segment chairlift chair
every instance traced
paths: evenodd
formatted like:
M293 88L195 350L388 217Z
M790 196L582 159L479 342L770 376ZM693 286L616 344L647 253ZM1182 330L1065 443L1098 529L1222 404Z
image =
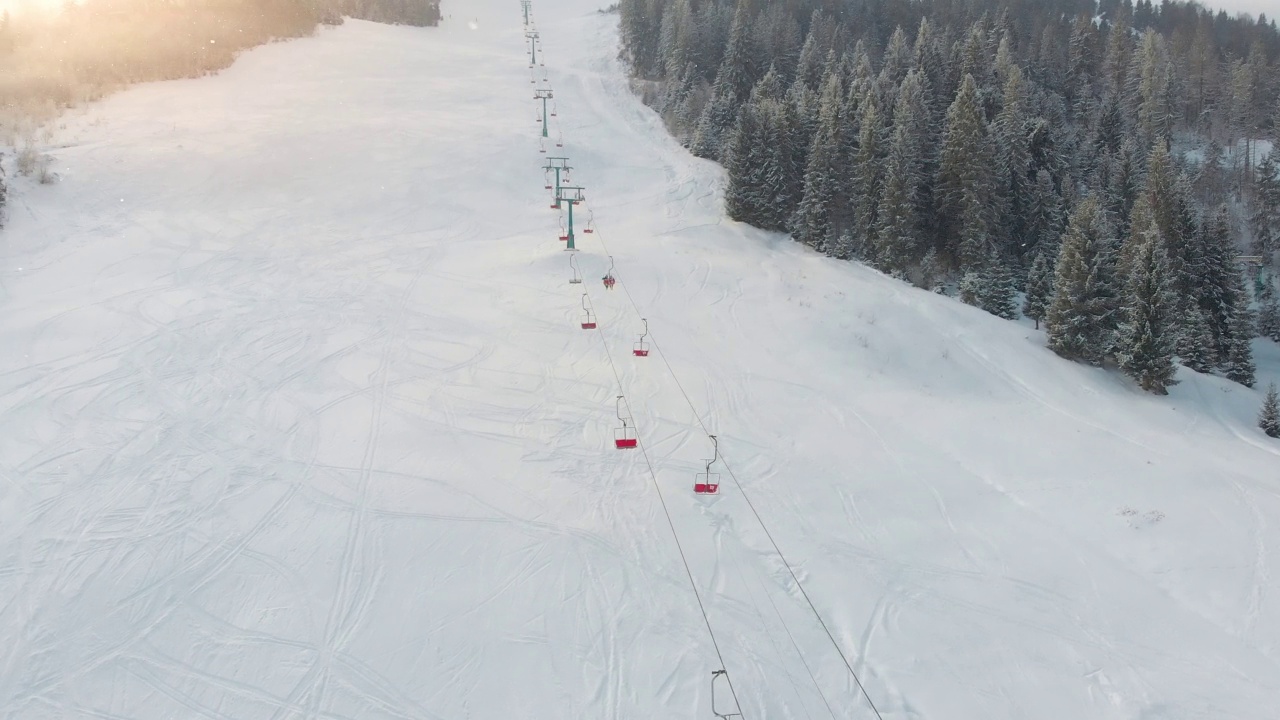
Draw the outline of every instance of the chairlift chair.
M624 396L618 395L616 401L618 418L621 423L621 427L615 429L615 447L619 449L637 448L638 440L634 426L631 423L630 417L623 415L621 404Z
M742 718L741 708L737 706L736 696L733 698L736 711L722 710L716 699L716 689L717 681L723 679L729 690L731 698L732 696L732 686L725 669L713 671L711 682L711 702L713 715L721 720L728 720L731 718Z
M613 289L616 283L616 278L613 276L612 271L614 264L613 257L609 255L611 263L610 267L606 274L602 279L602 281L606 289Z
M649 344L644 340L648 333L648 328L647 319L642 318L642 322L644 323L644 330L638 341L633 346L633 355L640 357L647 357L649 354Z
M597 324L595 315L591 309L587 306L587 295L583 292L582 299L582 305L584 313L581 324L581 328L585 330L597 329Z
M563 133L559 132L557 140L555 144L556 148L563 148Z
M571 267L572 274L569 283L572 284L582 284L583 280L576 266L576 255L571 254L569 263Z
M714 449L713 458L707 461L704 472L695 474L695 479L694 490L696 494L710 495L717 494L720 483L720 473L711 473L711 466L718 458L718 439L713 435L707 436L712 440Z
M583 231L584 233L589 234L594 233L594 223L593 219L594 215L593 210L590 209L586 226Z
M560 231L559 240L563 242L569 240L568 232L565 226L564 222L562 217L560 224Z

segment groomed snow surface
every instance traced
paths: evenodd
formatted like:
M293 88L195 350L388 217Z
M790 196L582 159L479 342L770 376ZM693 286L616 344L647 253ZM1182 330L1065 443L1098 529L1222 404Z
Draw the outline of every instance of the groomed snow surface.
M744 499L745 490L885 718L953 720L1271 720L1280 691L1280 446L1254 427L1260 392L1184 371L1168 399L1145 395L1116 374L1061 361L1045 349L1042 334L724 219L721 170L682 151L630 92L617 56L616 19L588 0L535 1L549 82L531 83L518 3L469 0L436 30L349 23L307 39L255 49L218 77L140 86L67 116L50 146L62 182L17 192L0 262L0 718L711 719L710 672L721 667L656 493L661 489L746 719L873 718L873 713ZM559 132L599 232L577 237L585 285L574 287L542 178L534 88L554 88ZM698 419L717 435L731 470L718 497L695 497L690 486L712 449ZM615 398L624 393L645 450L614 450ZM1275 378L1280 352L1259 341L1262 383ZM588 292L601 329L580 330L580 287ZM656 348L647 359L630 355L645 316ZM605 243L615 259L619 288L604 290Z

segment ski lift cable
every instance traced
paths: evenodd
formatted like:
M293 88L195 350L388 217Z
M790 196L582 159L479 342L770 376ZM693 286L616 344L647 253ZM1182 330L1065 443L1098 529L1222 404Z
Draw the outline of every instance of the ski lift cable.
M723 675L737 710L734 716L745 719L745 715L730 676L727 672L723 654L709 619L705 604L698 589L668 506L657 479L654 467L646 447L636 431L637 443L645 462L652 485L658 497L670 530L706 628L719 662L720 669L713 674L712 702L714 711L714 681L717 675ZM608 342L602 329L597 328L607 359L621 393L623 388L621 376L610 352ZM588 292L583 289L584 308L594 312L594 304ZM634 418L629 402L623 394L621 402L626 405L628 415ZM634 301L628 293L628 297L633 309L637 309ZM646 322L646 335L648 330ZM688 397L685 392L686 402Z
M668 506L656 477L656 472L645 444L637 430L637 443L645 462L652 485L659 500L699 609L722 671L726 668L723 654L709 619L705 604L698 589ZM623 386L621 375L609 349L608 341L602 329L597 329L607 359L621 393ZM725 672L725 679L736 706L741 712L741 705L730 677ZM621 395L621 403L626 406L628 416L635 418L626 395ZM588 305L594 307L589 294L584 291L583 295ZM740 717L745 717L739 712Z
M769 592L767 586L761 578L757 570L752 566L752 574L778 618L792 645L797 655L800 659L814 687L833 720L837 718L832 707L816 678L812 668L809 664L795 637ZM805 708L806 716L810 716L806 707ZM790 678L790 670L786 671Z
M722 453L720 459L733 482L768 539L775 552L783 563L796 586L836 651L878 720L883 720L882 716L862 681L829 627L801 582L791 563L781 549L758 511ZM676 385L684 397L700 427L708 436L712 434L698 411L651 330L649 336L651 345L663 362ZM618 280L617 285L621 288L637 315L644 316L623 280ZM598 226L595 235L605 252L612 255Z
M754 594L750 589L740 564L736 563L730 563L744 587L748 589L748 598L762 629L766 629L765 634L778 660L782 661L782 650L775 638L774 633L767 630L766 621ZM811 680L825 704L826 700L799 648L795 643L795 639L773 600L768 594L754 566L750 569L756 581L756 585L764 591L777 617L791 640L792 644L808 672ZM813 720L807 706L802 697L796 681L790 667L784 664L783 671L807 720ZM834 720L835 716L828 703L828 710Z

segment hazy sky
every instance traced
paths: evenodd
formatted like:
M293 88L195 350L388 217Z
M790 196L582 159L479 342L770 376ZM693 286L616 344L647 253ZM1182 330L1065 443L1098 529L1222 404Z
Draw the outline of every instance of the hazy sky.
M1200 2L1206 7L1216 9L1224 9L1230 14L1241 12L1246 12L1256 16L1264 12L1268 14L1268 19L1280 19L1280 3L1275 0L1219 0L1215 2Z

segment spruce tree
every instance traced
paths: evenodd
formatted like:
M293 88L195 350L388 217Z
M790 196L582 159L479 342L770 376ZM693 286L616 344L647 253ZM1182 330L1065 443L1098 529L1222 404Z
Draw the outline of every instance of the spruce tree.
M1259 336L1271 339L1280 343L1280 300L1277 295L1273 277L1269 273L1263 275L1258 296L1259 307L1257 321L1257 332Z
M1177 354L1181 363L1188 368L1201 373L1211 373L1216 364L1216 355L1212 334L1204 313L1198 306L1192 305L1185 313L1177 344Z
M1270 265L1274 258L1274 254L1280 244L1280 142L1277 143L1256 168L1254 189L1250 222L1253 238L1251 249L1254 254L1262 257L1264 265ZM1276 133L1280 133L1279 126Z
M1224 206L1203 222L1199 233L1194 238L1195 242L1189 263L1193 295L1206 316L1213 337L1219 366L1230 375L1234 372L1237 377L1251 377L1252 370L1246 370L1252 361L1243 357L1249 354L1247 339L1252 337L1251 319L1248 310L1248 299L1235 257L1236 253L1232 240L1228 209ZM1240 337L1246 338L1246 345L1238 342Z
M889 144L883 192L880 202L874 245L878 264L887 272L903 277L910 264L916 259L922 240L919 205L924 171L923 156L917 125L920 121L920 113L928 113L922 90L922 75L917 71L911 71L904 80L895 105L893 131Z
M920 269L923 288L935 293L945 294L946 271L935 249L930 247L925 253L921 261Z
M843 94L838 75L831 74L824 83L819 116L819 125L813 140L804 177L804 189L799 206L790 223L790 231L795 239L824 253L832 237L831 211L834 201L841 188L839 173L839 151L842 140L842 116Z
M1252 314L1245 308L1237 313L1229 330L1227 341L1227 358L1224 367L1224 373L1228 379L1251 388L1256 380L1256 367L1252 354L1252 339L1255 335Z
M996 143L996 170L997 180L994 184L994 206L998 210L997 239L1005 254L1019 259L1029 249L1026 245L1029 216L1032 206L1033 186L1028 173L1031 166L1031 157L1026 125L1027 90L1021 70L1016 64L1008 69L1003 91L1002 108L994 123L994 135Z
M1116 322L1116 291L1113 284L1114 262L1112 255L1113 240L1102 209L1096 197L1091 195L1079 202L1072 215L1062 242L1055 270L1054 295L1047 312L1046 323L1050 348L1064 357L1099 365L1111 350Z
M1258 419L1259 426L1269 437L1280 438L1280 395L1278 395L1276 385L1272 382L1268 387Z
M1122 370L1135 379L1144 390L1158 394L1167 394L1167 387L1172 384L1175 370L1173 359L1176 341L1174 315L1177 308L1177 299L1173 291L1171 272L1166 251L1152 224L1150 230L1136 249L1127 283L1123 310L1124 320L1120 327L1117 342L1117 359Z
M850 194L853 213L851 228L855 241L855 253L875 266L884 269L875 245L877 214L882 189L883 165L883 130L874 96L869 95L862 104L858 147L851 166Z
M747 98L757 80L756 51L752 37L750 12L747 0L740 0L735 13L728 44L713 87L713 97L706 107L698 125L691 148L695 155L723 162L727 149L727 141L737 120L739 107Z
M1054 268L1049 255L1045 252L1038 252L1031 266L1027 281L1023 312L1026 316L1034 320L1036 329L1040 328L1040 323L1045 317L1053 294Z
M731 219L761 226L761 212L771 200L765 192L766 176L769 171L767 153L768 149L762 143L764 135L756 104L750 103L742 108L728 145L725 160L728 181L725 193L725 210Z
M959 92L948 110L944 128L937 188L942 239L947 250L966 268L981 267L990 245L991 187L992 154L979 102L977 83L971 75L966 75L961 83Z
M991 251L987 261L978 277L978 306L992 314L1005 319L1012 320L1018 317L1015 300L1016 290L1014 278L1006 262Z

